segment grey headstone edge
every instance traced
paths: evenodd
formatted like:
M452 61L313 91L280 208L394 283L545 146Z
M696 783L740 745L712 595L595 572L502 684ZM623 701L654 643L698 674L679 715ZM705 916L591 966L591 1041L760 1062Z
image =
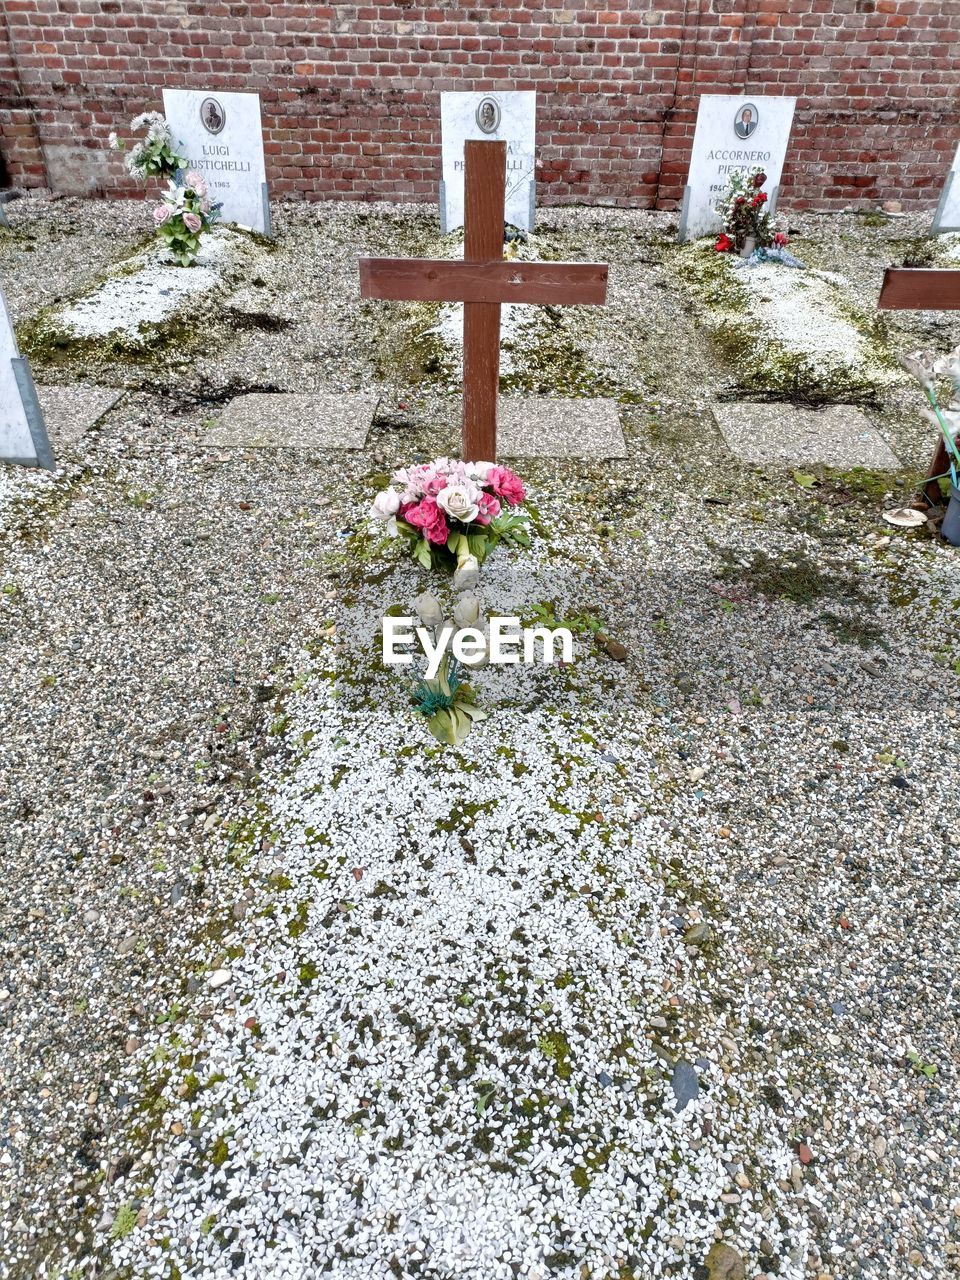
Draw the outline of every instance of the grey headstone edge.
M32 375L28 362L22 357L12 358L13 373L19 389L35 451L36 457L29 459L10 459L26 465L37 465L52 472L57 469Z
M271 212L270 208L268 184L264 181L261 185L261 194L263 211L264 233L267 237L273 238L274 233L273 229Z
M941 219L946 208L953 185L958 173L951 169L944 184L931 227L931 234L960 231L960 226L948 226L941 223Z

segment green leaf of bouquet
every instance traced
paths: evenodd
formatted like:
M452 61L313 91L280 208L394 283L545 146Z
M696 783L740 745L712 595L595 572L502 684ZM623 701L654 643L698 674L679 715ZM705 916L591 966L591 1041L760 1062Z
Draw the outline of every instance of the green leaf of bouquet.
M428 570L432 568L432 555L429 542L425 537L419 539L415 545L414 552L414 556L419 563Z
M474 724L488 718L488 713L475 705L471 703L463 702L457 702L456 707L457 711L468 717Z
M469 535L467 541L470 554L474 555L480 563L483 563L489 550L489 540L486 533L474 533Z
M450 697L452 692L449 682L449 657L445 655L438 673L437 682L441 693L446 697Z
M454 745L460 746L468 736L473 723L462 707L456 705L451 708L449 713L451 717L452 731L454 738Z
M444 709L435 713L427 722L429 730L438 741L447 745L455 745L455 734L450 712Z

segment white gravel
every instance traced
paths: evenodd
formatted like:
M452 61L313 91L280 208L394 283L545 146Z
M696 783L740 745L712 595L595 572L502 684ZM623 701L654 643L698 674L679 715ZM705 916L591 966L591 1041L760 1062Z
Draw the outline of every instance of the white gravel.
M298 764L276 784L263 819L272 847L250 867L251 878L282 890L251 902L252 920L223 942L231 960L230 985L190 1047L188 1072L174 1071L165 1087L164 1126L184 1127L153 1174L142 1227L111 1248L114 1265L161 1277L173 1261L185 1274L380 1277L418 1272L467 1277L612 1274L631 1259L647 1275L663 1275L666 1262L691 1267L705 1255L734 1202L739 1208L732 1238L746 1254L773 1237L787 1278L803 1276L804 1231L781 1188L793 1162L784 1131L755 1092L729 1088L721 1044L654 1051L657 1029L691 1018L709 964L670 921L678 913L662 883L669 842L653 809L658 785L645 744L599 745L609 726L598 708L611 661L585 653L575 671L485 671L474 681L484 703L502 703L494 719L472 733L463 753L433 751L424 723L408 709L398 675L364 671L378 608L369 601L339 616L306 691L289 706L288 741L308 743ZM579 572L555 563L536 574L503 554L484 576L489 606L510 614L581 587ZM675 1059L699 1082L700 1096L681 1108L670 1084ZM415 593L417 578L403 569L389 579L389 592ZM180 1103L184 1074L214 1083Z

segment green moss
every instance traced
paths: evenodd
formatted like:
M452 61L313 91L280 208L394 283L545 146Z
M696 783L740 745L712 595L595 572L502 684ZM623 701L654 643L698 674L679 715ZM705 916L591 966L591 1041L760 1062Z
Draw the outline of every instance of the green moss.
M854 577L836 572L827 572L807 555L799 552L789 559L776 559L764 551L755 551L749 565L743 565L737 559L735 553L725 550L721 554L723 563L718 576L723 579L749 583L756 590L768 598L787 599L797 604L808 605L822 597L863 600L864 596L860 582Z
M569 1060L570 1056L570 1047L567 1038L560 1032L554 1032L540 1038L537 1043L541 1053L553 1063L558 1076L562 1079L569 1079L572 1073L572 1068Z
M827 610L820 618L821 624L842 643L868 648L880 647L885 648L889 647L884 630L860 614L848 617Z
M897 475L858 467L846 470L826 468L825 476L829 481L851 494L868 499L872 502L881 502L894 486Z
M133 1205L128 1203L120 1207L115 1214L110 1230L111 1239L118 1240L123 1239L130 1235L136 1228L137 1224L138 1212Z
M226 1163L229 1158L230 1153L228 1144L225 1137L221 1135L216 1140L208 1152L211 1163L217 1168L221 1168Z

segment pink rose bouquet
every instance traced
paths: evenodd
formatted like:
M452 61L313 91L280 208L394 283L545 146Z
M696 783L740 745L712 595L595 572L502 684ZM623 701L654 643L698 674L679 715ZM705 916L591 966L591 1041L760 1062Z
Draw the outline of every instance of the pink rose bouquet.
M170 182L161 204L156 207L153 215L159 233L166 242L173 256L180 265L189 266L196 260L202 234L212 226L219 216L221 206L211 204L206 183L199 171L189 170L177 174L176 180Z
M427 569L442 562L456 567L455 585L464 587L475 583L479 567L492 547L501 539L520 546L529 546L526 515L515 510L527 500L523 482L511 469L488 462L466 462L440 457L430 462L400 469L393 474L389 486L376 495L370 514L393 534L408 537L412 556Z

